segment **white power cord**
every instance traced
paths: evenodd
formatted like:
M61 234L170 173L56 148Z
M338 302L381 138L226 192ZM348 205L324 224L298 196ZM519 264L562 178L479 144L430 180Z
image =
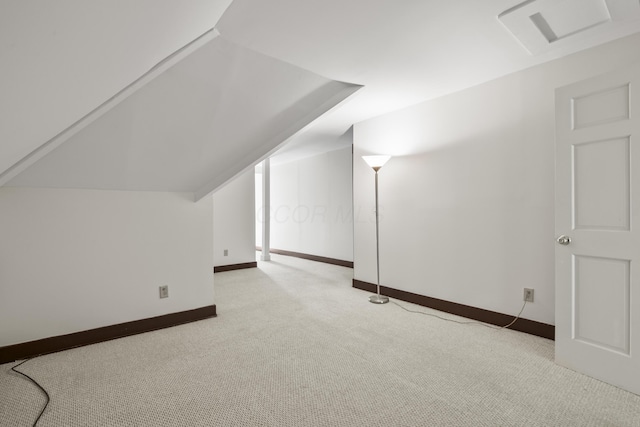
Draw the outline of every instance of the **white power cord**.
M528 301L525 301L520 311L513 320L508 324L502 327L498 327L488 324L482 322L474 321L463 322L447 318L431 313L409 309L398 303L390 299L390 301L397 306L408 312L425 315L433 317L446 321L461 324L476 324L484 326L492 329L499 330L503 329L508 328L516 322L520 317Z

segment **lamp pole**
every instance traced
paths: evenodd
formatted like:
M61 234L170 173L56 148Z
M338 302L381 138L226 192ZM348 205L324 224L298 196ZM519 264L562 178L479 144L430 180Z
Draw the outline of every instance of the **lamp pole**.
M376 286L377 291L376 295L370 296L369 301L376 304L384 304L389 302L389 298L380 294L380 274L379 239L379 213L378 190L378 173L384 164L389 160L390 156L363 156L363 159L371 166L375 173L375 227L376 249L376 271L377 275Z
M379 216L378 193L378 172L381 166L373 168L375 172L375 204L376 242L376 259L377 281L377 294L370 297L370 302L378 304L384 304L389 302L389 298L380 294L380 272L379 249Z

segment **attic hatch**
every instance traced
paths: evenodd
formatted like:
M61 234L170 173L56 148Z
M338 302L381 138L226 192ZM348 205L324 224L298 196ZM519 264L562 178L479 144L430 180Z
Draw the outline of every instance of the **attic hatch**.
M628 20L640 17L640 2L636 0L528 0L500 14L498 18L502 23L516 38L531 55L538 55L567 44L609 29L618 21Z

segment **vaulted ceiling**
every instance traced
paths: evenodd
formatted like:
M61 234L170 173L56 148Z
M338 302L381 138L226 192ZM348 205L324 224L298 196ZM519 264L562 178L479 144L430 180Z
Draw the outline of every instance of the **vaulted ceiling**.
M349 129L354 123L428 99L459 90L599 44L640 31L640 4L638 0L469 0L446 1L412 0L399 2L391 0L133 0L5 0L0 5L0 185L187 191L202 197L286 143L282 151L331 149L349 144Z

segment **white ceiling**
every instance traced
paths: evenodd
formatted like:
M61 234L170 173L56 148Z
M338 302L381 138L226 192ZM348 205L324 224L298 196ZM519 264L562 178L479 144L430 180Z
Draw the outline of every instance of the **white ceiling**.
M0 165L0 174L93 110L167 56L215 26L221 35L213 45L225 45L251 59L234 63L225 52L196 59L196 53L150 83L14 179L10 185L82 186L88 188L148 188L167 191L181 189L201 193L227 179L230 172L222 164L249 165L270 150L246 142L248 135L259 135L267 122L270 103L277 104L271 112L274 119L279 107L296 105L309 113L329 109L325 101L340 102L338 92L357 88L330 81L346 82L365 87L294 136L287 148L289 158L298 153L338 148L350 143L349 130L354 123L426 100L451 93L596 45L640 31L640 19L631 12L613 17L603 25L565 37L531 54L518 31L505 23L505 12L542 9L546 20L558 28L571 28L587 12L599 20L604 9L634 8L639 0L499 0L395 0L163 0L55 0L5 0L0 3ZM178 131L191 124L185 136L196 141L186 152L171 144ZM275 130L293 129L293 115L271 129L271 144L290 135ZM330 90L317 95L311 106L303 101L319 85ZM292 91L286 83L296 75L308 83ZM183 110L151 104L183 99ZM274 72L267 76L262 68L267 56L275 59ZM239 99L230 111L215 102ZM122 129L135 118L134 132L123 136ZM250 114L255 102L262 114L256 121ZM234 75L243 76L244 81L228 85ZM218 89L225 97L207 100ZM591 7L580 9L581 1L590 1ZM194 120L204 109L211 115ZM219 76L220 67L230 74ZM554 8L563 14L549 15ZM206 158L197 158L202 149ZM165 177L166 169L175 172Z
M342 134L351 124L423 101L445 95L557 58L640 31L640 21L637 15L629 14L596 31L577 34L533 57L498 19L500 14L523 3L534 8L542 4L548 9L550 4L573 3L575 16L584 13L577 5L593 0L461 0L450 1L418 0L395 1L391 0L334 0L312 1L288 0L234 0L217 26L223 36L240 44L333 79L361 84L365 86L352 100L338 111L317 121L309 133L295 140L299 147L304 147L306 139L313 147L318 138L330 139ZM621 7L639 0L606 0L607 4Z

